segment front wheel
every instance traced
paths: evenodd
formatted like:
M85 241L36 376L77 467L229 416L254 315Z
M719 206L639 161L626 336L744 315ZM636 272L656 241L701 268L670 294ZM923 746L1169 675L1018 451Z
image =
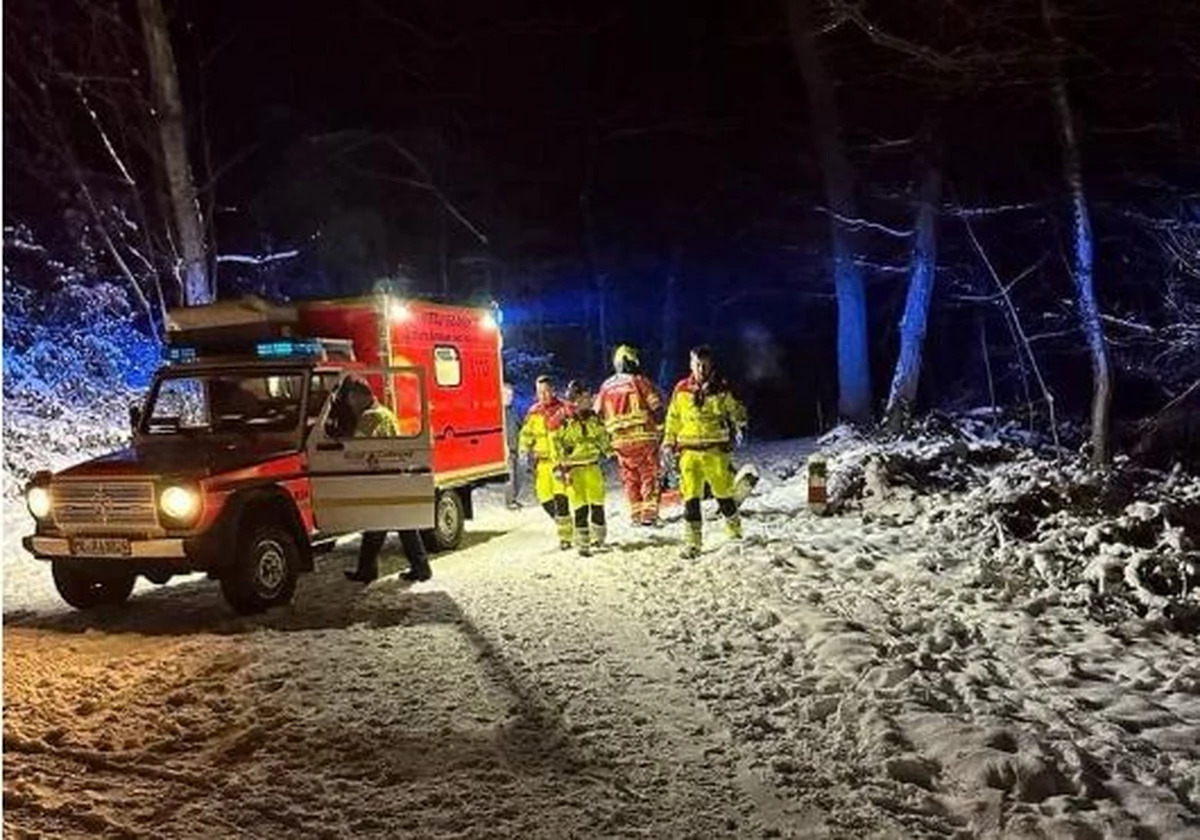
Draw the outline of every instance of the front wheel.
M52 574L56 588L63 600L77 609L85 610L107 605L118 605L124 603L131 594L137 574L110 570L100 573L77 564L60 561L52 561Z
M456 489L437 491L434 514L435 519L434 528L420 532L422 539L428 551L447 551L458 547L463 533L465 520L465 509L461 495Z
M221 577L220 584L224 598L235 612L245 615L261 612L271 607L290 602L294 593L299 570L299 552L295 538L289 530L273 523L267 523L253 528L240 543L237 561L232 569Z

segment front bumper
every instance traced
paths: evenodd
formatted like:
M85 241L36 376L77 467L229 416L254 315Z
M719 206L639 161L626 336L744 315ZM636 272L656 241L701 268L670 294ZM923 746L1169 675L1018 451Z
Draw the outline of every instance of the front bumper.
M234 552L230 550L224 527L191 537L163 538L131 538L129 556L85 556L72 554L70 538L50 535L33 535L24 537L22 543L25 549L38 560L67 560L80 563L100 563L113 567L126 567L133 571L168 570L173 573L206 572L226 567L234 562Z
M131 540L129 559L187 559L188 555L185 548L185 539L145 539L143 540ZM39 559L73 558L69 539L65 538L41 536L28 536L22 539L25 549ZM118 557L109 559L119 562L125 558Z

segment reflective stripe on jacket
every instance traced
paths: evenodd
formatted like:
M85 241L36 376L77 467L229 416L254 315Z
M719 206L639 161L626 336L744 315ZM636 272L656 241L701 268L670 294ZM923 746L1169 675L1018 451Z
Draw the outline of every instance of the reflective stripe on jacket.
M659 427L653 415L662 408L662 399L654 385L645 375L618 373L608 378L601 386L594 401L593 408L602 419L613 445L659 439Z
M735 431L745 426L747 422L746 408L732 394L727 384L722 381L712 381L702 384L689 377L676 384L668 409L665 426L664 443L682 448L702 448L728 445Z
M532 452L540 459L553 459L556 455L553 439L561 425L566 406L561 400L555 398L546 403L535 403L527 413L518 437L518 449L521 454Z
M558 464L569 467L596 464L603 457L612 453L609 438L603 424L595 413L588 409L567 414L560 431L555 437L558 449Z

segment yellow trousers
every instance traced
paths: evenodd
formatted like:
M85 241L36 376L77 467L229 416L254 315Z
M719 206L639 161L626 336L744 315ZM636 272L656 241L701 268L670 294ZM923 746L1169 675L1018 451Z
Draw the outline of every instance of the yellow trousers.
M550 459L539 459L536 465L535 476L535 491L537 499L540 505L550 501L557 495L567 495L567 489L560 476L556 472Z
M692 450L684 449L679 457L680 489L683 501L703 498L705 482L711 487L713 497L717 499L727 499L733 496L733 473L730 453L718 449Z
M582 506L603 505L605 500L605 482L601 467L597 463L571 467L568 474L567 493L570 505L573 511Z

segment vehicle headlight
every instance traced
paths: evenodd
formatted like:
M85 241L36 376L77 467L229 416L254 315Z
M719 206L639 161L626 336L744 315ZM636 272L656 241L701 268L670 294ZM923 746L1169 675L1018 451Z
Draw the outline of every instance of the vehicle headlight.
M45 519L50 515L52 508L52 499L49 489L43 486L33 486L27 490L26 499L29 512L37 519Z
M195 489L190 487L171 485L162 490L159 499L159 505L162 512L168 518L183 523L187 523L194 519L200 510L200 493Z

